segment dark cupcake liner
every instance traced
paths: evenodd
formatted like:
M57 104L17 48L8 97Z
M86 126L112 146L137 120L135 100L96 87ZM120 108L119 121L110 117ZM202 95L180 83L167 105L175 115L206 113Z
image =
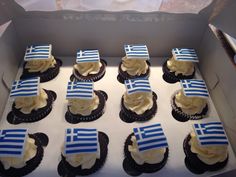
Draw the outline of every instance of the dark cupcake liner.
M30 173L36 169L40 164L43 158L44 152L43 146L47 144L48 144L48 136L43 133L37 133L33 134L29 134L29 137L35 139L35 145L37 145L37 152L35 156L36 157L34 157L28 161L27 161L25 166L21 168L15 168L11 167L7 170L5 170L2 163L0 161L0 176L9 177L19 177L24 176ZM45 140L47 137L47 143Z
M34 77L40 77L40 82L45 82L49 81L53 79L58 75L60 68L61 65L62 67L62 61L60 59L56 59L56 64L54 68L50 68L46 71L42 73L40 72L28 72L28 69L25 69L25 67L26 63L25 62L23 68L23 72L20 78L21 79L26 79Z
M175 103L175 95L181 90L176 91L172 96L171 99L172 112L172 115L176 120L181 122L185 122L189 120L198 120L203 118L206 117L208 110L208 103L205 107L200 114L189 115L185 113L180 109L182 108L177 107L177 105Z
M44 118L50 113L52 109L52 105L55 100L57 96L55 92L48 90L46 90L44 89L48 96L47 103L48 104L44 107L37 110L33 110L30 114L25 114L20 111L20 109L16 109L15 107L15 103L13 103L12 107L12 111L8 113L7 117L7 121L12 124L27 123L37 122L38 121Z
M129 153L128 146L131 145L132 145L131 137L134 136L134 132L127 137L127 138L125 142L124 151L125 159L123 162L123 167L126 173L132 176L137 176L142 174L143 173L153 173L158 171L162 168L164 167L167 162L168 158L169 150L170 149L166 148L166 151L164 155L164 159L159 163L155 164L151 164L145 163L141 165L137 164L132 157L130 151Z
M58 174L61 176L66 177L64 176L73 177L79 175L83 176L92 174L102 168L105 163L107 157L109 140L108 136L104 133L103 132L99 132L98 136L100 147L100 159L96 159L96 161L94 165L91 169L81 169L81 166L77 167L74 167L69 164L66 160L66 159L62 154L61 157L62 159L59 164L57 170L58 168Z
M178 74L176 77L175 72L171 72L167 66L167 61L163 64L162 68L163 72L163 77L162 75L163 80L164 80L169 83L175 83L181 81L179 80L188 79L193 79L195 74L195 68L193 74L188 76L182 75L184 74Z
M65 115L65 118L67 122L74 124L81 122L88 122L96 120L101 117L104 113L105 104L108 97L106 93L107 92L101 91L94 91L97 96L98 96L99 100L99 104L97 109L93 110L91 114L87 116L85 116L78 114L76 115L70 112L69 107Z
M189 144L191 137L189 133L188 135L185 139L183 143L183 147L185 155L186 155L185 160L185 164L188 169L193 173L197 174L201 174L207 171L216 171L221 169L225 167L228 161L228 156L223 162L219 162L212 165L205 164L205 163L200 160L197 156L197 154L191 152L191 148Z
M106 67L107 63L106 61L101 59L100 61L102 65L102 67L101 67L99 72L96 74L89 74L88 76L84 76L82 75L77 71L73 69L73 73L70 77L70 80L73 81L91 81L95 82L101 79L105 75L106 71Z
M133 111L127 109L124 105L124 99L122 95L121 104L121 110L119 114L121 120L127 123L131 123L137 121L147 121L154 117L155 113L156 115L157 110L157 106L156 99L157 101L157 96L155 92L151 92L153 93L153 107L149 110L145 111L143 114L139 115L134 112L131 112Z
M145 78L143 77L148 78L149 78L150 74L150 62L148 61L146 61L148 65L148 69L146 73L144 74L142 74L138 76L132 76L127 73L127 72L122 70L121 67L122 61L119 65L118 72L119 73L117 77L117 79L120 83L124 84L124 81L130 79L141 78Z

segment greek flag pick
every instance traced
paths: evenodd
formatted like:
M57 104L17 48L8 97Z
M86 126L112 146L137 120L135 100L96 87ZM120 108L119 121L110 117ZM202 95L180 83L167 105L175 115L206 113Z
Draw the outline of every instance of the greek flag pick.
M175 48L173 49L172 50L172 54L174 58L175 59L179 61L197 62L199 62L197 55L194 49L188 48Z
M141 92L152 92L150 85L150 84L147 78L138 78L134 79L126 80L125 81L124 83L127 91L127 94L131 94Z
M68 99L71 98L90 99L94 98L93 97L93 82L87 81L89 82L72 81L74 82L68 82L66 98Z
M208 123L197 123L193 124L193 128L197 137L198 141L201 146L222 145L228 145L228 140L224 130L223 126L221 122L210 122Z
M48 44L44 45L32 45L27 47L24 58L25 61L40 60L46 60L51 58L52 45L51 44Z
M0 157L22 157L24 154L25 143L27 135L27 129L3 129L5 130L0 130Z
M21 80L17 80L13 82L12 87L10 94L10 97L14 98L17 97L31 97L39 95L39 87L40 79L39 77L35 77L33 78Z
M167 139L166 138L162 129L161 124L154 124L152 125L146 126L133 129L137 142L138 146L140 152L153 149L165 148L168 147Z
M146 45L124 45L124 47L127 59L141 59L148 60L150 59L148 50Z
M208 90L206 85L204 81L199 79L188 79L186 80L180 80L181 86L183 89L185 96L190 97L199 97L208 98L209 96Z
M83 63L94 62L98 62L100 61L100 57L99 52L98 50L80 50L77 52L77 56L76 61L78 63Z
M98 137L98 132L96 129L90 128L68 128L66 131L65 142L64 153L68 155L72 154L89 153L97 153L99 148Z

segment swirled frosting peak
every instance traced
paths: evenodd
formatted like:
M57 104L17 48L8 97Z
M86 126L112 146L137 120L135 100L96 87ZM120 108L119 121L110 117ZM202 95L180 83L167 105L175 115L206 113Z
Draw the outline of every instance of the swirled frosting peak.
M132 143L133 144L128 146L128 149L131 154L132 157L137 164L141 165L145 163L152 164L160 163L164 158L164 155L166 151L166 148L153 149L141 152L139 151L137 143L136 138L137 137L133 136L131 138Z
M16 109L20 109L21 112L25 114L30 114L32 110L37 110L41 108L46 106L47 104L48 95L47 94L43 89L40 89L40 94L38 96L30 97L19 97L15 98L14 104L15 102L15 107Z
M191 152L195 153L200 160L206 164L211 165L212 165L218 162L222 162L227 159L228 154L227 145L213 146L200 146L198 142L198 140L195 133L193 131L191 134L191 138L189 142L189 144L191 148Z
M148 69L148 65L146 61L147 60L139 59L127 59L127 57L123 57L122 60L121 68L122 70L127 72L129 75L134 76L141 76L139 75L144 74L146 73Z
M146 111L151 109L153 105L153 96L151 92L138 92L140 93L135 93L128 95L130 94L125 93L123 97L124 99L124 105L127 109L132 111L139 115L143 114Z
M175 72L176 77L179 74L186 75L184 76L192 75L194 71L194 64L192 62L182 61L178 61L173 58L175 57L173 57L167 61L167 66L168 68L171 72Z
M37 152L37 146L35 144L35 140L31 138L27 137L26 142L25 149L23 157L19 158L20 157L0 157L0 160L3 165L4 169L6 170L10 168L10 167L17 168L21 168L25 166L27 161L28 161L34 157L36 157L35 156Z
M89 169L93 167L96 161L96 159L100 159L100 149L98 149L98 152L94 153L82 153L78 154L66 155L64 154L65 157L67 162L72 166L75 167L77 167L81 166L82 169ZM64 152L63 150L62 152ZM98 146L99 148L99 145Z
M97 95L95 93L94 96L92 99L80 99L78 98L68 99L68 103L69 109L72 114L80 114L84 116L89 115L90 115L93 110L97 109L97 108L99 104L99 99Z
M200 114L203 110L205 107L207 103L206 99L198 97L189 97L185 96L183 90L180 90L175 96L175 104L179 107L180 107L183 112L189 115Z
M56 64L56 61L52 55L50 56L52 57L46 60L37 60L27 61L25 67L27 70L28 68L28 72L41 72L41 73L46 71L50 68L54 68Z
M87 62L85 63L78 63L73 66L74 68L74 70L78 71L81 75L86 76L90 74L97 74L99 72L102 65L100 62Z

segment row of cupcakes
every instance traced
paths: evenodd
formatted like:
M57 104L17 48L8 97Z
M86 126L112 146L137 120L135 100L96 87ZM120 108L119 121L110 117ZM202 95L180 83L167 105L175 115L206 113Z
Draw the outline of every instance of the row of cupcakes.
M60 176L67 176L88 175L94 173L102 167L106 160L108 151L109 137L103 132L101 132L94 128L68 128L66 130L64 143L62 147L61 158L57 169ZM192 131L187 136L183 142L183 148L186 158L182 159L185 163L186 167L192 172L196 174L201 174L207 171L216 171L226 166L229 157L228 150L228 140L221 122L210 122L206 123L194 123ZM162 128L161 124L157 123L151 125L134 128L132 133L126 138L124 145L124 155L123 168L126 173L132 176L137 176L143 173L154 173L164 167L168 160L169 156L169 147L167 139ZM49 140L46 134L40 132L31 134L25 129L5 129L0 131L1 136L0 141L0 175L8 177L19 177L29 174L39 166L44 156L44 148L48 145Z

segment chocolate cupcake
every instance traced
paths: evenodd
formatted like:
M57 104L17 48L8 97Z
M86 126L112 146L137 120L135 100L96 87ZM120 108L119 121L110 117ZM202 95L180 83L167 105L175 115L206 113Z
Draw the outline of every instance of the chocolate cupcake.
M24 176L30 173L36 169L40 164L44 154L44 147L46 147L49 141L47 136L43 133L28 134L26 129L7 129L5 130L1 130L1 137L0 142L1 146L0 157L0 176L9 177L19 177Z
M68 84L66 97L68 100L68 109L65 115L67 122L75 124L76 123L93 121L99 118L103 115L106 101L108 98L107 94L103 91L97 91L93 90L93 82L69 82Z
M173 117L177 120L181 122L184 122L190 120L197 120L206 117L208 110L208 103L207 98L208 100L209 94L207 88L204 81L195 79L191 79L189 80L182 80L180 81L182 88L182 89L175 92L171 98L172 114Z
M58 174L61 176L74 176L81 175L81 176L93 174L94 173L103 167L104 163L105 163L108 151L108 147L109 139L107 135L103 132L99 132L95 129L75 128L73 129L67 129L66 132L65 145L64 145L61 157L62 158L58 166Z
M228 159L228 151L227 147L228 145L228 141L223 127L221 122L211 122L207 123L202 123L194 124L194 129L185 139L183 145L185 156L186 154L185 160L185 164L188 169L193 173L197 174L201 174L207 171L215 171L219 170L223 168L227 165Z
M73 67L73 72L70 78L71 81L92 81L94 82L100 80L105 74L106 70L106 66L107 64L105 60L100 59L99 53L98 50L79 50L77 53L76 63Z
M125 45L124 47L126 54L126 56L122 58L122 62L119 65L117 80L121 83L124 83L125 80L139 78L148 78L150 74L150 63L147 61L150 59L147 47L146 45Z
M14 101L12 105L12 110L8 113L7 117L7 121L12 124L27 123L35 122L40 120L44 118L51 112L53 103L56 99L57 96L55 92L50 90L42 89L39 86L39 82L40 78L38 76L37 78L33 78L24 80L19 80L14 82L12 86L12 89L10 95L11 98L14 98Z
M153 91L152 93L151 88L148 79L144 78L136 78L138 79L126 80L125 81L126 91L122 97L121 102L121 106L120 117L124 122L131 123L135 121L146 121L151 119L156 114L157 110L157 106L156 99L157 101L157 96Z
M195 72L195 68L193 63L198 62L199 62L198 59L197 55L194 49L182 48L176 48L172 49L172 57L164 63L162 68L163 72L163 78L166 82L171 83L175 83L179 81L179 80L188 79L192 79L194 76Z
M23 72L20 78L22 79L26 79L34 77L40 77L40 82L45 82L49 81L53 79L58 75L62 61L58 59L54 58L55 57L51 54L52 46L51 44L47 45L32 45L27 47L24 59L25 62L23 66Z
M124 151L125 158L123 162L123 167L126 173L132 176L137 176L142 174L143 173L152 173L156 172L165 166L165 165L167 161L169 152L168 145L167 141L162 128L160 124L154 124L147 126L138 128L134 128L134 132L128 136L125 142Z

